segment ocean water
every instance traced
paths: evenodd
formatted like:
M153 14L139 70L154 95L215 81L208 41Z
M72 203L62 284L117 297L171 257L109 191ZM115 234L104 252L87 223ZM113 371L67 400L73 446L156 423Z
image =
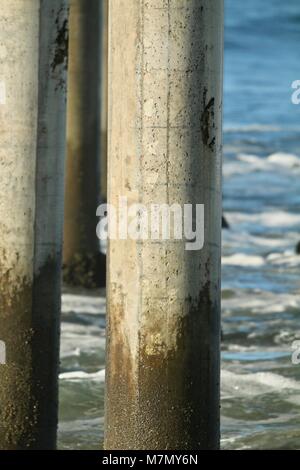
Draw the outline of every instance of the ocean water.
M295 254L295 246L300 238L300 107L291 103L291 83L300 78L299 58L300 28L300 0L251 0L244 2L237 0L226 0L224 112L224 210L231 228L223 231L222 282L222 449L300 449L300 366L292 363L292 342L300 337L300 256ZM59 447L65 449L98 449L103 441L103 402L105 355L105 292L67 291L63 293L62 322Z

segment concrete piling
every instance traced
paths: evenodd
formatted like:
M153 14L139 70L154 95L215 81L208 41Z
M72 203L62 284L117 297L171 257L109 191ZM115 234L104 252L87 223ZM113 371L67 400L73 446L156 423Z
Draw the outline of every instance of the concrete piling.
M0 364L0 449L54 449L56 445L56 433L58 414L58 382L61 254L63 213L63 180L65 137L65 105L68 29L66 0L54 0L50 2L42 0L0 0L0 53L1 69L0 130L0 213L1 227L0 250L0 337L5 353Z
M67 151L65 207L64 244L64 279L66 283L88 287L96 287L103 279L105 269L103 259L99 253L99 242L96 236L95 228L97 223L96 210L100 200L100 173L99 169L100 153L100 116L101 112L100 101L101 39L100 35L101 15L102 6L100 0L70 0L70 24L67 119Z
M121 197L126 197L129 204L142 204L147 207L153 204L204 204L204 247L195 251L187 251L185 240L115 239L109 240L108 271L108 310L105 449L187 449L218 449L219 443L220 265L221 229L221 160L223 25L223 0L110 0L109 43L108 202L117 208Z
M102 0L101 5L101 139L100 146L101 146L100 157L101 201L107 201L107 123L108 115L107 117L108 109L108 22L109 4L109 0Z

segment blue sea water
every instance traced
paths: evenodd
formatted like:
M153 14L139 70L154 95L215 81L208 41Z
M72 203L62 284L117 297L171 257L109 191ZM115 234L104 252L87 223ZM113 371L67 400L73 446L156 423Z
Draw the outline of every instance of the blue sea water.
M300 259L295 253L295 245L300 239L300 107L291 103L292 82L299 79L300 4L298 0L271 0L242 2L238 0L225 0L226 10L225 37L224 132L224 209L232 228L223 235L223 309L223 328L224 332L222 372L222 446L229 449L300 449L300 365L293 364L291 358L293 341L300 337Z
M300 339L300 256L295 254L295 245L300 239L300 106L291 104L292 82L300 78L300 0L225 0L226 11L225 36L224 127L224 210L231 228L223 231L222 306L222 448L230 449L300 449L300 366L292 363L293 341ZM63 294L63 309L60 393L61 399L60 424L60 448L97 449L103 438L103 404L105 329L105 293L69 292Z

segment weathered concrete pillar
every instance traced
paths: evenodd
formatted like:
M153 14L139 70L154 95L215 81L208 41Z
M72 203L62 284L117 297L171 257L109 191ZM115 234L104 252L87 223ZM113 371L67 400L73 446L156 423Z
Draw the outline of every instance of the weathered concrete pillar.
M65 0L0 0L0 60L1 64L0 83L0 214L1 226L0 249L0 338L5 346L5 364L0 364L0 449L55 449L58 405L58 379L61 258L63 210L63 182L65 135L65 77L67 57L67 9Z
M110 0L109 112L109 166L108 187L109 203L118 207L120 196L127 196L128 203L157 204L205 204L204 248L197 251L186 251L185 240L109 240L108 326L105 449L217 449L219 444L219 352L221 200L221 119L222 97L223 0Z
M107 199L107 131L108 109L108 22L109 0L102 0L101 5L102 9L101 14L101 120L100 163L101 193L101 200L106 201Z
M101 275L99 264L99 242L96 236L96 210L99 203L100 187L100 175L99 171L100 149L100 85L101 43L100 36L101 2L97 0L70 0L68 95L67 118L67 156L65 202L64 249L64 279L67 283L91 287L97 284Z

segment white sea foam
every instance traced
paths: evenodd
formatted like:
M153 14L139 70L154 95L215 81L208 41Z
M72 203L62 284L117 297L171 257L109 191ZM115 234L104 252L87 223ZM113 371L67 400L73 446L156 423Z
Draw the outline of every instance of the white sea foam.
M300 168L300 157L294 154L279 152L271 154L267 157L261 157L254 154L248 154L240 152L235 160L225 160L223 171L224 176L228 178L235 175L244 175L257 172L265 172L268 177L272 174L276 174L280 171L287 175L297 172L298 175Z
M268 255L267 259L268 263L269 263L275 266L297 267L300 266L300 256L294 252L292 251L286 251L283 253L272 253Z
M293 168L299 166L300 166L300 160L299 156L292 154L282 152L278 152L278 153L271 154L267 159L269 163L289 168Z
M272 313L279 313L291 310L296 310L300 309L300 297L298 292L292 293L280 293L258 290L235 289L235 295L230 298L223 298L222 303L224 314L228 311L231 316L235 310L242 311L243 309L254 314L260 314L260 315Z
M300 384L294 380L271 372L261 372L245 374L237 374L227 370L222 370L221 376L222 390L223 397L227 397L239 395L248 396L258 395L273 392L273 391L279 393L280 391L289 390L300 391Z
M245 125L243 126L239 125L233 126L235 125L229 126L231 125L224 126L224 132L227 134L243 133L247 134L253 132L278 132L285 131L300 132L300 127L298 126L288 126L290 127L279 126L275 124L248 124L250 125Z
M93 373L88 373L82 370L77 371L65 372L60 374L59 377L61 380L76 381L90 380L91 381L104 382L105 378L105 369L102 369L97 372Z
M228 265L246 267L259 267L264 265L265 264L265 260L260 256L249 255L242 253L236 253L236 254L229 256L223 256L222 259L222 264L224 265Z
M268 170L273 168L275 169L279 166L288 168L292 168L300 166L300 158L294 154L291 154L282 152L278 152L270 155L266 158L259 157L255 155L243 154L239 154L237 158L240 162L245 162L252 166L252 169L257 169Z
M292 213L285 211L273 209L271 210L257 213L235 212L231 212L228 218L229 222L234 226L238 224L246 223L250 224L250 223L266 227L272 227L277 228L281 227L288 228L300 228L300 214Z
M83 295L64 293L62 296L62 313L68 313L72 312L77 313L82 313L95 315L104 314L106 307L106 301L105 297L98 294L97 297L95 292L94 295Z

